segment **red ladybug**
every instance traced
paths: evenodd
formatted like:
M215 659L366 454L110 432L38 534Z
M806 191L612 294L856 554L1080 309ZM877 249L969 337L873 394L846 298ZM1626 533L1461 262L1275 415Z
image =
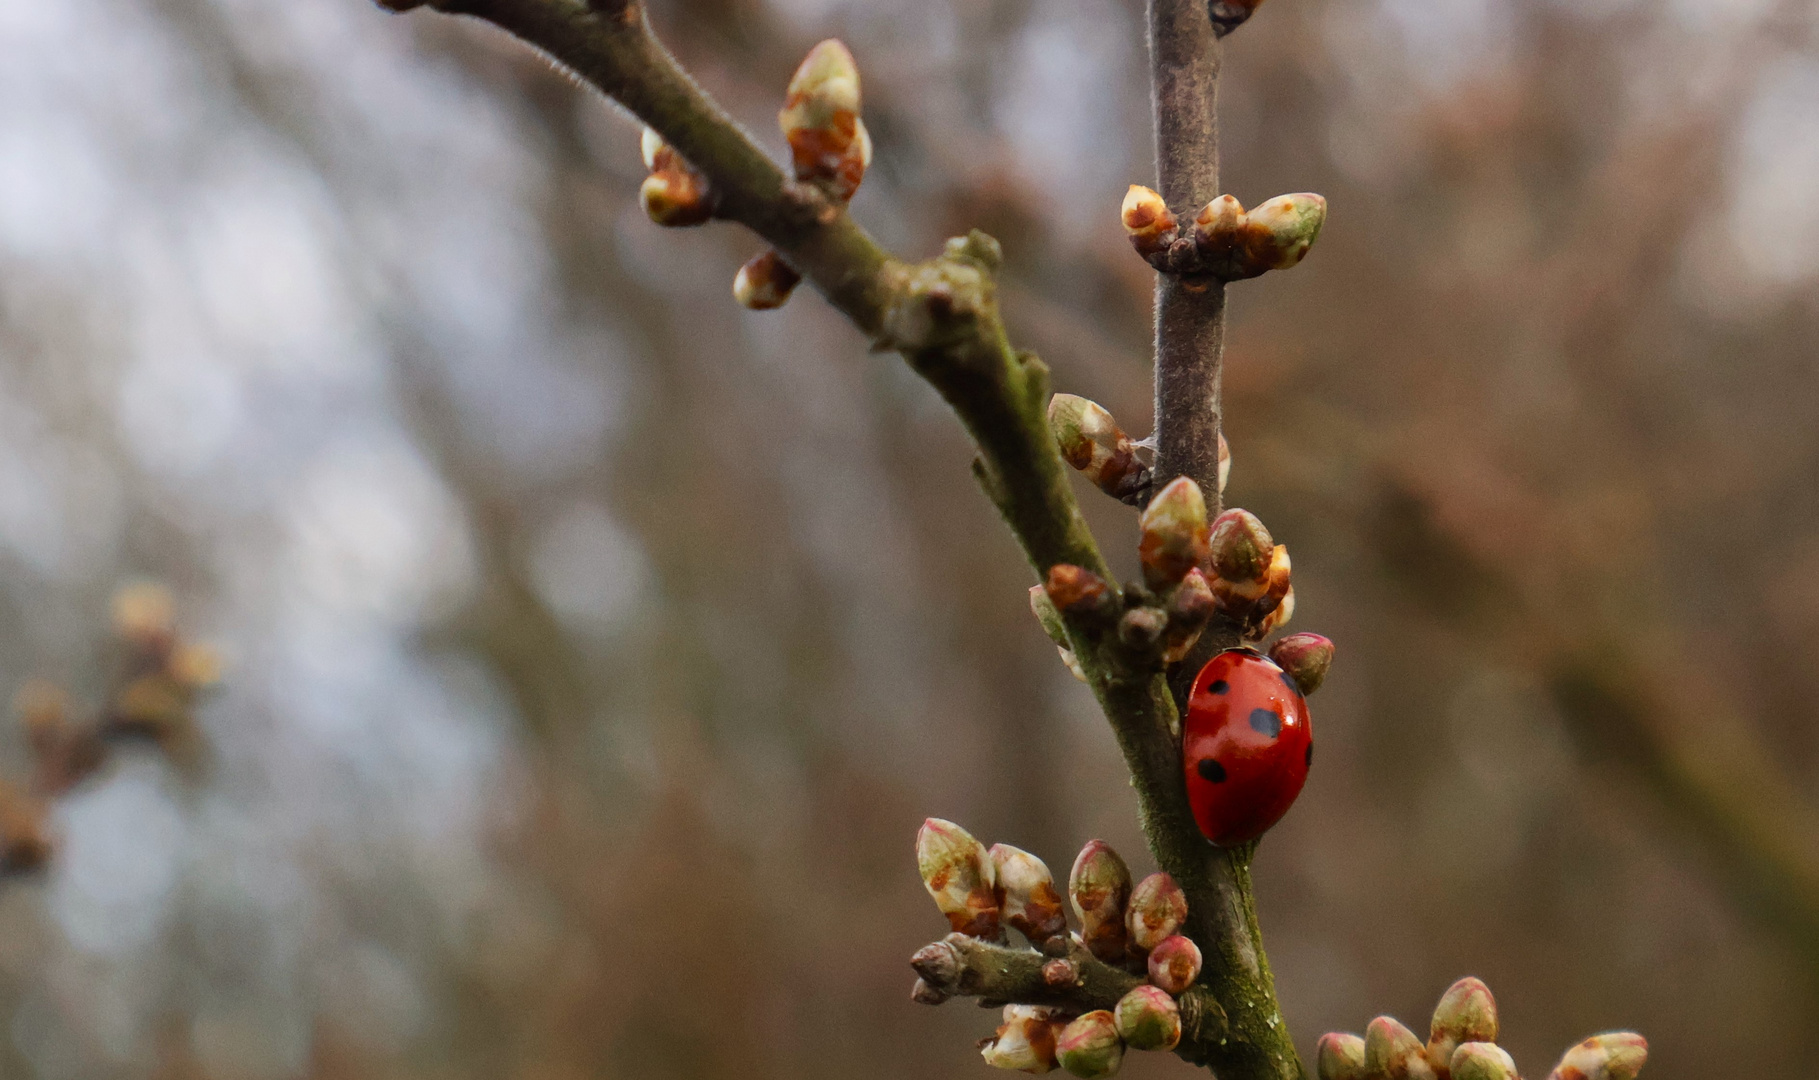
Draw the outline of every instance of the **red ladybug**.
M1305 698L1291 677L1276 663L1249 649L1231 649L1214 656L1195 678L1189 698L1183 738L1186 784L1192 810L1201 833L1218 846L1232 846L1256 839L1282 818L1302 790L1312 758L1311 726Z

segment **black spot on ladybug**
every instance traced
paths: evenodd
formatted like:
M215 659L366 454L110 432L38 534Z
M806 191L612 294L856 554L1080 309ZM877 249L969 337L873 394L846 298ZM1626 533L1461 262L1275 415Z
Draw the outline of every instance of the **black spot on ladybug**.
M1200 776L1207 781L1215 783L1224 782L1227 778L1227 772L1221 763L1211 758L1205 758L1198 763L1197 770Z
M1207 685L1207 692L1221 695L1227 693L1229 689L1229 685L1227 681L1223 680L1216 680Z
M1313 747L1310 741L1306 749L1305 758L1305 763L1307 767L1311 767L1311 765L1313 754Z
M1282 721L1280 715L1273 710L1265 708L1253 709L1249 717L1249 724L1254 730L1271 738L1277 737L1281 731Z
M1302 694L1301 688L1291 675L1285 671L1280 673L1282 681L1289 690L1298 696Z

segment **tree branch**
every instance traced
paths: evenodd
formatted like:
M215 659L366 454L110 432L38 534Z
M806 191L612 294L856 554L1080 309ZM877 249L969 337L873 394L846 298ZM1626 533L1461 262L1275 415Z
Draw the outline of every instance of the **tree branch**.
M1190 934L1207 952L1207 969L1221 971L1215 988L1230 1017L1234 1036L1211 1048L1208 1061L1219 1076L1251 1076L1295 1080L1303 1070L1278 1005L1251 888L1250 849L1226 850L1183 842L1180 856L1198 863L1193 887L1171 868L1190 897ZM1221 510L1218 478L1226 283L1216 278L1158 273L1156 289L1154 396L1155 445L1154 488L1184 474L1198 483L1213 515ZM1183 221L1220 195L1217 108L1222 28L1215 25L1204 0L1149 0L1149 23L1158 191ZM1213 652L1239 644L1235 631L1215 624L1169 678L1176 710L1181 710L1195 674ZM1170 744L1172 773L1180 776L1179 746ZM1194 840L1199 839L1191 822L1185 826Z
M990 943L958 933L922 948L911 961L924 982L941 994L977 997L983 1005L1011 1003L1057 1006L1075 1012L1113 1009L1124 996L1145 981L1139 976L1102 962L1074 941L1058 956ZM1205 1062L1229 1032L1225 1014L1213 993L1203 986L1193 986L1177 998L1183 1032L1175 1053L1195 1063Z
M650 32L641 3L620 0L431 0L431 8L485 19L537 47L625 106L709 181L716 216L746 225L766 241L881 348L898 351L952 406L981 451L974 472L1016 536L1040 580L1058 563L1079 566L1109 580L1112 576L1077 508L1046 414L1051 391L1045 364L1010 345L996 304L997 243L980 233L949 241L943 256L912 265L891 257L820 188L791 180L688 76ZM1219 1036L1193 1044L1224 1080L1287 1080L1301 1074L1276 1004L1256 927L1246 861L1211 848L1199 834L1187 802L1178 741L1178 706L1157 663L1121 645L1117 632L1083 611L1064 614L1066 637L1118 740L1138 795L1142 826L1160 868L1172 875L1190 900L1190 931L1208 957L1197 999L1231 1019ZM1172 388L1157 412L1169 461L1217 499L1217 338L1222 290L1215 282L1197 291L1165 281L1159 332ZM1170 99L1189 103L1160 135L1190 141L1180 160L1192 163L1176 193L1185 199L1212 188L1217 169L1203 153L1211 140L1211 32L1203 1L1170 2L1164 32L1188 29L1174 60ZM389 0L392 7L424 6L415 0Z

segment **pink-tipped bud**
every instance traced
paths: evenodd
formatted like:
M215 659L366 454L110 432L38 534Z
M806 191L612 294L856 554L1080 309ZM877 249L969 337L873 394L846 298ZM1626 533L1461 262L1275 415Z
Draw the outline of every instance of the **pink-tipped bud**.
M1197 944L1187 937L1177 934L1161 941L1151 950L1147 960L1147 969L1150 982L1171 994L1178 996L1188 990L1197 979L1202 969L1202 954Z
M1003 919L1035 945L1039 946L1058 934L1065 933L1067 927L1062 900L1047 866L1041 859L1023 850L999 843L989 849L1002 899Z
M1158 592L1171 587L1208 559L1210 536L1206 504L1198 484L1184 475L1172 481L1153 497L1139 519L1140 532L1139 553L1146 583Z
M1487 985L1474 976L1458 979L1443 995L1433 1013L1427 1050L1429 1063L1442 1075L1448 1070L1455 1048L1464 1043L1494 1043L1498 1034L1497 1005ZM1326 662L1330 664L1331 644L1316 635L1301 634L1277 643L1278 650L1301 638L1315 638L1326 645ZM1277 660L1300 684L1300 679L1287 663ZM1321 663L1314 685L1324 676L1325 663ZM1303 694L1309 692L1303 683ZM1276 649L1271 654L1275 660Z
M1089 842L1079 854L1070 874L1069 893L1075 913L1081 924L1082 941L1093 955L1109 963L1123 963L1127 949L1127 933L1124 914L1132 889L1131 875L1124 861L1107 843L1096 839Z
M1519 1080L1517 1068L1511 1056L1499 1046L1487 1041L1473 1041L1460 1044L1454 1050L1449 1060L1448 1071L1452 1080Z
M1144 1051L1171 1051L1179 1043L1182 1031L1179 1008L1173 997L1159 987L1143 985L1133 989L1118 1002L1113 1011L1117 1033L1129 1048Z
M1275 545L1271 536L1259 519L1247 511L1234 508L1222 512L1213 522L1210 529L1210 555L1212 567L1218 579L1231 588L1249 587L1245 590L1260 597L1266 585Z
M1149 470L1137 457L1134 445L1107 410L1090 400L1070 394L1056 394L1051 399L1048 411L1050 424L1063 458L1102 491L1122 500L1135 496L1149 481Z
M1366 1067L1372 1076L1381 1080L1436 1080L1436 1073L1427 1060L1424 1045L1413 1032L1394 1018L1381 1016L1371 1022L1365 1033Z
M765 251L749 260L738 269L733 286L733 292L737 302L748 309L767 310L781 307L803 278L774 251Z
M1050 1072L1057 1064L1057 1042L1058 1026L1055 1022L1056 1010L1049 1007L1014 1004L1004 1007L1003 1023L997 1030L993 1038L981 1046L981 1054L987 1064L997 1068L1039 1074Z
M1343 1033L1327 1033L1320 1038L1317 1047L1317 1080L1365 1080L1370 1075L1366 1065L1365 1040L1355 1034Z
M1091 571L1071 564L1056 564L1050 568L1047 575L1046 588L1049 598L1059 612L1065 615L1081 615L1093 617L1109 617L1118 607L1118 598L1106 581Z
M1137 951L1146 954L1167 938L1176 935L1184 924L1188 913L1188 903L1184 892L1167 873L1158 872L1143 879L1133 889L1127 911L1127 926L1131 946Z
M1003 940L994 864L985 847L966 830L951 822L929 817L918 832L916 845L919 871L927 890L956 932L985 940Z
M1146 259L1159 254L1167 249L1176 237L1177 222L1160 195L1152 189L1138 185L1130 185L1122 204L1121 211L1122 223L1133 246Z
M1098 1010L1078 1017L1063 1028L1057 1039L1057 1054L1060 1065L1071 1074L1084 1080L1097 1080L1115 1074L1121 1066L1124 1046L1117 1031L1115 1018L1110 1011Z
M1218 442L1218 449L1217 480L1219 492L1222 496L1228 484L1232 461L1229 446L1225 436L1221 431Z
M779 124L790 146L796 179L822 183L838 199L847 201L858 188L871 159L871 140L859 116L861 105L859 72L850 51L839 40L829 39L815 45L789 82L784 109L779 114Z
M1570 1048L1549 1076L1549 1080L1634 1080L1647 1060L1647 1041L1640 1035L1629 1032L1614 1032L1594 1036Z
M1216 602L1210 586L1201 570L1197 568L1190 571L1170 594L1167 604L1168 626L1165 638L1164 662L1172 664L1185 658L1194 646L1216 608Z
M1323 683L1333 660L1334 646L1331 640L1318 634L1304 632L1288 636L1275 643L1269 651L1269 656L1293 678L1305 696L1313 694ZM1435 1019L1436 1026L1440 1023L1440 1015L1437 1011ZM1442 1006L1447 1002L1443 997Z

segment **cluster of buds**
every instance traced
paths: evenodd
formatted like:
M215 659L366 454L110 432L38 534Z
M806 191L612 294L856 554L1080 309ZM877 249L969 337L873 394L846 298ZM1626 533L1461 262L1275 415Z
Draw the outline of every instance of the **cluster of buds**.
M839 40L828 39L813 47L788 84L785 103L778 121L790 148L793 172L798 181L816 186L838 205L848 202L859 188L872 157L872 142L861 117L860 73L850 51ZM802 277L774 251L765 251L742 265L735 278L734 295L740 304L755 311L782 307Z
M1320 1039L1317 1052L1318 1080L1518 1080L1519 1074L1512 1057L1496 1043L1498 1028L1496 1004L1486 984L1468 976L1451 986L1436 1006L1426 1044L1401 1022L1385 1015L1372 1021L1363 1036L1331 1032ZM1639 1034L1620 1032L1596 1035L1570 1048L1549 1075L1549 1080L1634 1080L1647 1060L1647 1043Z
M81 717L67 693L42 679L30 681L15 696L15 708L33 759L33 773L25 785L0 780L0 873L29 871L41 867L51 855L46 803L67 792L105 767L112 741L123 739L149 739L165 752L179 757L190 752L194 736L193 708L200 693L219 679L220 661L212 648L183 640L176 629L174 601L166 588L151 584L136 584L122 589L113 599L113 631L123 655L106 704L95 716Z
M1202 968L1199 948L1181 932L1188 915L1187 898L1169 875L1159 872L1133 884L1128 866L1109 845L1094 839L1076 858L1068 883L1068 896L1080 929L1070 933L1060 896L1045 864L1033 854L1000 843L988 849L958 824L929 818L917 837L918 867L926 887L957 935L921 949L911 961L919 976L911 998L935 1005L965 986L954 942L966 938L1002 944L1007 923L1049 958L1041 967L1043 987L1059 996L1082 983L1082 966L1098 962L1147 979L1122 995L1111 1008L1084 1010L1063 1005L1014 1003L1005 1005L1001 1027L980 1046L984 1060L995 1067L1042 1074L1058 1067L1087 1080L1110 1076L1119 1069L1125 1049L1165 1051L1175 1049L1183 1034L1178 997L1194 985Z
M641 146L643 161L649 173L640 188L640 202L649 218L658 225L668 227L685 227L703 224L713 216L714 202L708 181L653 129L646 127L642 132Z
M1238 627L1244 640L1259 641L1287 622L1295 609L1290 560L1286 546L1277 544L1257 516L1238 508L1222 512L1211 526L1210 554L1211 586L1218 613Z
M1030 589L1031 608L1061 652L1064 661L1078 677L1085 678L1068 640L1063 615L1078 618L1096 629L1113 630L1124 647L1157 663L1171 663L1187 656L1215 611L1215 596L1202 566L1208 563L1211 532L1205 502L1197 484L1183 476L1168 484L1152 498L1140 518L1139 552L1145 579L1119 590L1090 570L1070 564L1058 564L1049 570L1045 584Z
M1223 281L1235 281L1294 266L1306 256L1323 226L1326 214L1326 200L1317 194L1301 193L1277 196L1247 212L1232 195L1222 195L1205 206L1185 231L1157 191L1132 184L1122 204L1121 217L1129 239L1138 253L1156 269L1173 274L1210 276Z

